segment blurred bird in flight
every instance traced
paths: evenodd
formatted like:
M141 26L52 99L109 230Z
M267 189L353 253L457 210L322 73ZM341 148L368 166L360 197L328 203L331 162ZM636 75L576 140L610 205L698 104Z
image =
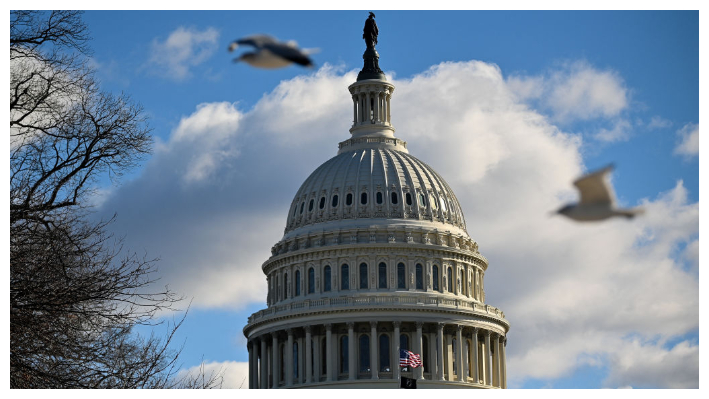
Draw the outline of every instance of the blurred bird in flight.
M316 49L299 49L295 41L281 42L271 36L261 34L243 38L233 41L229 46L228 51L232 52L237 49L240 45L252 46L256 51L243 53L242 55L234 59L234 62L242 61L254 67L266 69L272 69L286 67L293 63L307 67L313 67L313 63L308 55L319 51Z
M576 221L583 222L604 220L616 216L622 216L630 219L639 214L643 214L644 210L640 208L626 209L621 209L615 208L615 197L614 192L608 177L613 168L613 164L604 168L583 176L576 180L574 184L580 192L580 201L576 204L568 204L561 208L555 212Z

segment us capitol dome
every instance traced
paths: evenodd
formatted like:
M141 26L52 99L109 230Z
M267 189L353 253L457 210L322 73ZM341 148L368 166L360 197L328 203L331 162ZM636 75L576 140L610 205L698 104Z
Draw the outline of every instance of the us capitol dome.
M467 232L463 211L452 189L441 176L428 165L407 152L406 143L395 136L391 120L391 101L394 88L379 68L375 37L367 41L362 72L348 89L353 101L351 139L340 142L337 155L323 163L305 180L291 202L283 237L272 247L271 256L262 266L268 284L267 307L251 315L244 329L249 356L249 388L399 388L401 377L415 379L417 388L506 388L506 336L510 326L502 311L485 303L484 276L489 264ZM422 367L399 367L400 348L420 355ZM376 27L372 15L367 23Z

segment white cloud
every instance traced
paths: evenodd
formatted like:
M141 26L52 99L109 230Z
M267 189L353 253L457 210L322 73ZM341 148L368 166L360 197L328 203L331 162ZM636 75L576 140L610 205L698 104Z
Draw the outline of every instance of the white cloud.
M624 141L628 140L631 130L631 124L627 120L621 119L617 119L614 123L610 129L604 128L599 129L593 136L597 140L605 142L613 142Z
M216 51L219 32L214 28L209 27L202 31L192 28L187 28L180 26L169 35L165 41L161 41L157 38L152 41L151 48L151 54L148 63L148 67L153 74L170 78L179 81L191 76L190 69L204 62Z
M608 126L599 128L594 132L590 132L592 137L600 141L609 142L628 140L632 127L623 114L629 107L629 91L625 86L624 80L614 70L600 70L583 61L561 63L557 68L549 70L542 76L534 76L514 75L507 78L507 86L518 100L527 103L541 111L548 114L552 122L564 125L579 121L594 121ZM658 117L653 117L648 128L662 127L669 122Z
M193 377L204 375L206 380L212 376L221 375L222 389L248 389L248 362L224 361L226 362L211 362L181 370L177 374L176 378L183 378L188 376Z
M676 132L679 137L680 137L681 141L674 149L674 154L685 155L683 156L689 157L698 156L699 152L699 125L697 124L689 123Z
M549 79L552 86L548 102L559 120L578 119L586 120L601 117L607 118L616 116L628 106L628 93L623 81L618 74L610 70L601 71L584 62L576 62L566 65L564 69L554 72Z
M609 387L621 386L625 384L631 384L635 386L653 387L658 386L669 388L699 388L699 346L688 341L683 341L668 350L655 345L642 344L639 340L633 340L617 347L610 355L611 359L609 376L605 383Z
M659 116L653 116L650 121L647 125L647 129L652 130L659 129L668 128L672 126L672 122Z
M666 351L659 342L698 329L698 283L696 274L688 272L673 256L677 243L690 243L698 236L698 203L691 203L682 182L655 199L643 201L647 214L635 220L581 225L547 214L575 195L571 182L584 171L579 137L559 130L549 119L520 102L519 88L505 80L496 65L474 61L440 64L410 79L393 80L392 119L399 138L407 141L409 150L444 176L461 202L469 232L491 263L485 277L488 302L503 309L512 325L508 347L510 387L529 378L551 379L568 374L581 365L602 363L610 369L621 367L627 357L640 359L648 351ZM336 154L337 142L346 139L351 122L351 100L346 88L356 76L326 65L315 73L283 82L248 111L241 111L233 104L204 104L182 122L148 164L141 178L118 189L104 205L107 212L118 211L117 233L127 234L126 246L162 257L160 264L163 282L193 298L197 308L240 307L265 300L265 278L259 268L283 233L287 210L298 187L317 166ZM617 119L623 102L602 104L606 92L625 93L616 74L598 72L609 89L600 91L591 107L595 113ZM183 185L191 160L206 154L211 154L207 177ZM634 344L627 336L661 339L637 352L622 349ZM611 384L643 386L644 381L627 372L628 377ZM238 155L224 158L211 153L224 148L238 150ZM565 115L585 116L570 106Z
M185 167L183 180L188 183L201 181L211 176L218 167L233 158L239 155L239 149L235 137L239 131L239 123L242 117L235 104L223 102L208 104L199 104L196 111L188 117L183 117L172 135L170 145L160 145L160 150L174 153L179 152L184 153Z

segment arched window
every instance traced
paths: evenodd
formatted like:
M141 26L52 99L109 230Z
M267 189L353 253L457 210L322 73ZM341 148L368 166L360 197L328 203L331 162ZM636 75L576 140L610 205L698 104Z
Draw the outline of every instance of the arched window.
M367 203L367 194L366 192L362 192L361 195L361 201L360 201L362 205L368 204Z
M438 267L437 265L433 265L432 272L433 286L433 290L436 291L440 291L439 286L439 272Z
M367 289L368 287L368 270L367 272L368 267L366 263L361 263L359 267L359 278L360 276L359 282L360 280L359 288L362 289Z
M440 205L443 212L445 213L447 210L445 199L444 200L443 196L439 196L440 201Z
M311 199L309 203L308 212L309 210L309 212L313 210L314 204L314 199Z
M409 350L410 350L409 343L409 336L405 334L401 334L400 337L400 349Z
M300 214L302 214L304 209L304 204L306 203L302 202L300 208Z
M411 194L407 192L405 195L406 205L411 206L412 204L412 199Z
M315 273L314 268L310 267L308 271L308 293L311 294L315 292Z
M293 217L296 216L298 207L297 208L297 203L296 203L293 210L293 215L292 215Z
M359 337L359 366L360 364L359 371L362 372L367 372L371 371L370 366L370 340L368 335L364 334Z
M325 206L326 199L323 195L323 197L321 197L319 205L319 209L323 209Z
M406 287L406 278L405 273L406 275L405 267L404 263L398 263L397 268L397 288L400 289L405 289Z
M382 204L383 202L383 194L381 192L377 192L376 195L376 200L377 204Z
M448 292L453 292L453 281L454 277L452 272L452 268L450 267L448 268L447 279L447 288Z
M383 289L387 288L387 281L386 274L387 270L386 263L382 262L379 264L378 273L378 288Z
M425 202L425 198L423 194L419 192L417 197L418 199L418 203L419 207L424 207L426 206Z
M349 365L348 337L347 335L343 335L340 340L340 373L349 373L348 363Z
M342 290L349 290L349 268L348 264L343 264L341 267L341 285L340 285Z
M416 287L414 287L418 290L422 290L423 288L423 269L422 265L417 263L415 267L415 271Z
M324 279L323 283L324 289L323 287L324 292L328 292L331 291L331 268L329 265L324 267Z
M398 194L396 192L392 192L391 195L391 200L392 204L398 204Z
M288 274L286 272L284 275L283 294L283 298L286 299L287 299L288 278Z
M348 206L352 205L353 200L353 196L352 193L348 193L346 197L346 205Z
M338 205L338 201L339 199L337 194L335 194L334 196L333 194L331 205L332 207L336 207Z
M429 344L427 336L423 335L422 338L422 353L421 353L423 365L423 371L425 372L430 370L429 365L428 356L429 358Z
M379 337L379 370L385 372L391 372L390 351L390 347L389 336L385 334L381 334Z
M293 345L293 375L294 379L298 380L298 363L299 365L298 356L298 352L299 354L298 347L298 342L294 342Z
M295 295L298 296L300 295L301 285L300 271L298 270L296 270L295 275Z

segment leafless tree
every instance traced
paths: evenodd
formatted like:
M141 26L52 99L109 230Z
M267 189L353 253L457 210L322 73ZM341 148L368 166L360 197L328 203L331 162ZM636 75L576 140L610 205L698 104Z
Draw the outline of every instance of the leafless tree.
M137 164L151 151L151 135L142 108L125 95L115 96L101 91L86 61L88 34L79 11L12 11L10 46L11 75L10 88L10 261L10 385L14 388L208 388L220 386L220 375L177 378L179 351L170 349L176 331L184 319L168 324L165 336L142 337L134 332L137 325L155 325L157 312L173 309L179 298L166 287L155 291L155 261L124 252L119 241L106 233L107 222L90 222L86 203L96 180L107 176L113 179Z

